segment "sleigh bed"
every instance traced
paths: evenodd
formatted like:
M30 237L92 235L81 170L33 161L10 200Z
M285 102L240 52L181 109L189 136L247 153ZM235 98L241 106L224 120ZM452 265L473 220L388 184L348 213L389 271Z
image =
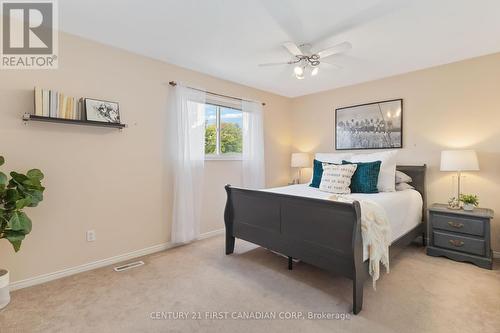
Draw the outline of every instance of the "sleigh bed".
M227 199L224 216L226 232L225 248L228 255L233 253L236 238L242 239L288 256L290 270L294 258L353 280L353 313L357 314L362 310L364 281L369 278L367 261L363 254L363 243L361 233L361 214L359 201L348 203L266 191L237 188L226 184ZM423 211L426 207L425 186L425 177L426 165L422 166L398 166L397 170L404 172L413 179L412 186L420 193L422 206L417 223L393 241L389 249L391 258L416 238L422 235L422 241L425 242L425 215Z

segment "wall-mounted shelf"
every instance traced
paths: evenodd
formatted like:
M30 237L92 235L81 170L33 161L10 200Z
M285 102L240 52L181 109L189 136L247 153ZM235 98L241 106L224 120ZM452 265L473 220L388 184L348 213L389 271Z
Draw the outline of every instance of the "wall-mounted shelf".
M23 121L27 122L28 121L48 122L55 123L69 124L78 125L88 126L101 127L121 129L128 127L126 124L110 123L94 121L86 120L79 120L71 119L57 118L40 116L27 113L23 114Z

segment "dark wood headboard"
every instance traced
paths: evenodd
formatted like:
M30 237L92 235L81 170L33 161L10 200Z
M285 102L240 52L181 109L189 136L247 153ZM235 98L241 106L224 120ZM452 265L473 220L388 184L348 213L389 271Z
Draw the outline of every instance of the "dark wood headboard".
M426 195L426 183L425 185L426 177L426 164L419 166L407 166L397 165L396 169L406 174L412 178L412 182L411 185L421 194L423 201L423 213L422 217L425 222L426 220L426 210L427 206Z

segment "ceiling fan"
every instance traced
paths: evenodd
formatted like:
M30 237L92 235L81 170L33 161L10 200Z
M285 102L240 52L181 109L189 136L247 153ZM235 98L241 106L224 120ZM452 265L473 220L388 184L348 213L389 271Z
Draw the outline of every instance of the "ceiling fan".
M306 71L310 71L311 76L316 76L319 72L319 65L322 63L330 64L322 60L333 55L343 53L351 49L352 45L348 42L344 42L333 46L318 52L311 52L311 44L302 44L298 46L293 42L285 42L282 46L292 55L292 59L286 62L270 63L260 64L259 66L263 67L281 65L291 65L295 64L294 71L295 77L300 80L304 79Z

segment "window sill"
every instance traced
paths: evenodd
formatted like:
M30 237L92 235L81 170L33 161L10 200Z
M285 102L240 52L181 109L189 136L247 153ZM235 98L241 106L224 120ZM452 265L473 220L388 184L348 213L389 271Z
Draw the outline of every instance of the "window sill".
M205 161L241 161L243 160L241 155L226 155L228 156L220 155L205 155Z

